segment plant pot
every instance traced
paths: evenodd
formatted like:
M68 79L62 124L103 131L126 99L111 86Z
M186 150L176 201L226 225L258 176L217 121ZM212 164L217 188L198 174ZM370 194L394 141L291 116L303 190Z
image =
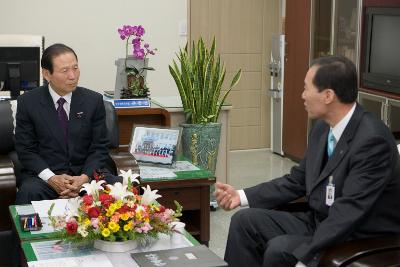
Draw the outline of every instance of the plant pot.
M121 98L121 91L128 88L128 80L125 65L125 58L120 58L115 61L115 65L117 66L116 79L115 87L114 98L117 99ZM135 59L133 56L128 56L126 63L126 67L136 67L134 68L140 69L148 66L148 57L144 60ZM141 75L142 77L143 75L143 84L145 84L146 75L147 71L145 69Z
M136 240L120 241L115 241L115 242L100 240L95 240L94 243L94 248L107 252L125 252L133 250L137 248L138 244Z
M214 174L217 161L218 151L220 142L221 128L221 123L211 123L207 124L181 124L182 130L182 152L185 157L190 160L193 164L210 171Z

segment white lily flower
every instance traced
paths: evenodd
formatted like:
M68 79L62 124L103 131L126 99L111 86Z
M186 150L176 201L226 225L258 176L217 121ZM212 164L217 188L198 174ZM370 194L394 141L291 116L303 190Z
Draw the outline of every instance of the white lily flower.
M70 218L79 216L79 215L78 211L80 207L81 201L79 197L75 197L77 198L72 198L68 200L68 203L66 207L67 211L67 218Z
M103 182L104 183L106 182L103 180L99 180L101 181L96 182L96 180L92 180L91 183L87 183L83 184L81 190L79 191L87 191L85 192L89 195L98 195L98 191L104 189L102 186Z
M158 190L153 190L153 192L148 184L147 187L148 188L142 187L144 191L144 192L141 199L141 204L144 205L149 205L153 203L156 199L161 197L161 195L157 194Z
M85 226L79 225L77 231L82 237L86 237L88 235L88 231L87 231Z
M132 196L135 194L131 193L133 192L127 191L127 185L123 185L119 182L118 182L113 185L108 185L109 189L110 187L110 191L109 195L113 196L116 200L121 200L128 196Z
M131 181L131 183L136 182L138 184L140 183L138 179L137 179L140 175L136 173L132 173L132 171L130 168L128 171L120 170L121 174L121 175L123 178L123 185L128 185L129 177Z
M136 210L135 208L135 213L140 213L141 211L145 211L145 208L141 205L137 205Z

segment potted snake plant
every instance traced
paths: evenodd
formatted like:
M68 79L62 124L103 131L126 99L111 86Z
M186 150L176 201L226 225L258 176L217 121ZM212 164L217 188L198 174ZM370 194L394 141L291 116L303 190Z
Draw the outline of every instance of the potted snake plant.
M222 106L228 95L234 86L239 82L241 75L241 70L237 71L232 80L228 89L222 94L222 89L226 72L225 65L221 62L220 55L216 54L216 42L214 38L210 49L206 45L201 37L197 43L197 46L194 41L190 50L187 45L177 53L178 63L174 60L169 67L170 72L177 86L181 99L187 123L181 124L182 130L182 151L184 156L189 159L196 165L209 170L214 173L216 164L221 132L221 123L217 122Z

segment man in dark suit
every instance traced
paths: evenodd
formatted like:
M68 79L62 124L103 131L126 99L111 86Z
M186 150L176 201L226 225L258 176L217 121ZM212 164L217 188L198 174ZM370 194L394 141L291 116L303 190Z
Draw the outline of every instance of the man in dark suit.
M242 209L232 216L225 256L225 260L232 266L316 266L323 251L328 247L344 241L400 232L400 163L395 141L391 133L383 123L356 103L357 93L357 76L354 64L344 57L329 56L315 60L307 73L302 97L310 118L318 119L310 135L308 147L304 159L286 175L268 182L242 190L236 190L230 185L217 183L215 195L220 206L227 210L249 205L250 209ZM305 196L310 206L310 211L292 213L274 210L273 208Z
M16 204L23 204L35 200L77 197L82 184L89 182L95 170L103 169L108 156L107 144L108 144L105 119L105 110L102 97L99 93L77 86L80 74L77 56L71 48L62 44L54 44L46 49L43 53L41 61L42 73L48 84L21 95L18 99L15 136L17 154L23 166L21 181L17 195ZM111 182L115 182L120 179L107 173L107 179Z

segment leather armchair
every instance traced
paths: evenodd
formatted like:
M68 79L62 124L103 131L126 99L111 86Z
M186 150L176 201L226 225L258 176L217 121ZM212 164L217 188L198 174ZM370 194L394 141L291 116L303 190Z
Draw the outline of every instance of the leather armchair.
M109 140L110 159L107 164L110 170L115 174L120 173L120 170L125 170L132 169L132 171L139 173L139 167L133 155L128 152L118 152L119 148L119 130L118 117L115 109L111 102L107 101L104 101L105 108L106 112L106 124Z
M348 241L338 245L333 246L327 249L322 256L319 266L324 267L359 267L392 266L399 266L400 260L400 235L389 235L387 236L382 236L370 238ZM300 199L280 207L277 209L292 212L301 211L305 211L310 208L304 198L300 198Z
M8 230L11 229L11 221L8 210L8 206L14 203L17 190L16 183L16 177L14 169L14 165L11 158L16 155L14 148L13 132L14 126L11 105L9 101L0 101L0 164L0 231Z

